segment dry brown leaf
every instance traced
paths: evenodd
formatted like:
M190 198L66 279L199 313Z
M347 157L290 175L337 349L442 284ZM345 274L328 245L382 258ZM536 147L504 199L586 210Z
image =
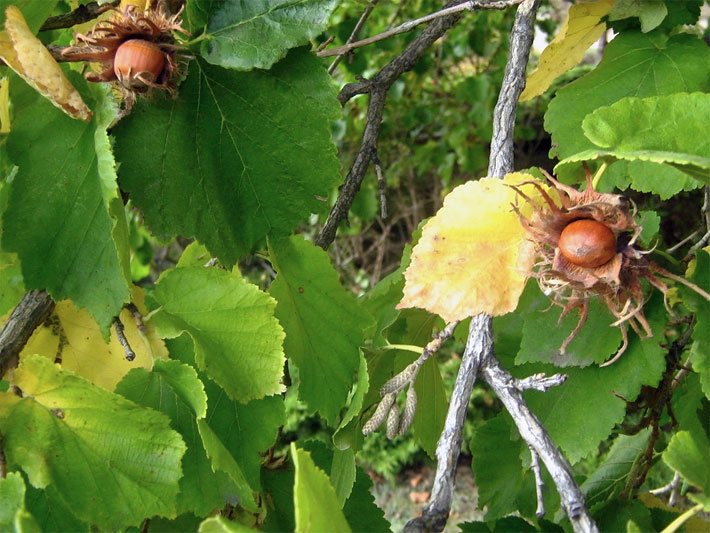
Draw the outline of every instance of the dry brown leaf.
M528 77L525 88L519 100L524 101L529 100L545 92L556 78L579 63L587 50L602 34L606 27L605 23L600 20L609 13L614 4L614 0L592 0L594 1L577 3L570 8L567 19L552 42L545 49L542 53L537 67Z
M91 121L92 114L79 93L64 74L61 68L41 41L35 37L27 25L21 12L16 6L9 6L6 11L5 31L0 32L0 56L5 62L9 66L30 85L54 104L72 117L86 121Z
M529 214L531 209L527 203L521 202L514 190L509 186L537 180L532 175L521 173L508 174L504 179L484 178L457 187L445 198L443 208L425 225L421 238L413 250L411 262L405 273L404 297L397 308L418 307L439 315L448 322L459 320L481 313L486 313L496 316L510 312L515 309L532 266L533 258L528 245L525 232L511 205L516 204L523 214ZM522 191L536 201L540 199L539 192L530 184L521 186Z

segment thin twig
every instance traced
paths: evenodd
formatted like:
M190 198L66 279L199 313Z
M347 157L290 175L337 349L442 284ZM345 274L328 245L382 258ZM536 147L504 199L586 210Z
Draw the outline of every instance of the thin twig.
M529 445L531 456L531 467L534 474L536 487L536 497L537 501L536 516L541 519L545 516L544 493L545 485L540 466L538 453Z
M365 23L374 9L379 0L370 0L370 2L365 9L355 26L351 34L347 40L346 44L352 43L358 36ZM328 69L328 74L332 75L346 53L338 54Z
M689 251L689 255L705 246L710 240L710 186L704 186L704 202L701 211L705 224L705 233L701 239L692 246Z
M130 345L128 340L125 335L124 326L119 317L117 315L113 322L117 337L119 342L122 346L124 350L125 354L125 359L128 361L132 361L135 359L136 355Z
M544 374L536 374L520 380L515 380L515 385L520 391L529 390L536 390L541 392L545 392L551 388L560 385L566 381L567 376L563 374L555 374L549 377Z
M387 93L392 84L404 73L412 69L419 59L433 43L457 23L461 16L460 12L436 19L427 26L415 39L411 41L402 53L387 64L370 80L363 80L345 85L339 94L338 99L343 104L356 95L369 93L370 97L367 110L366 121L360 148L340 190L338 197L328 216L323 227L315 239L316 244L325 249L333 242L340 222L346 219L351 206L360 187L373 156L377 151L378 140Z
M386 192L386 181L379 158L376 153L373 156L373 162L377 178L380 207L380 218L384 220L388 215Z
M679 473L675 472L672 480L667 484L659 488L650 490L650 494L657 496L662 496L666 494L669 494L668 504L672 507L676 506L678 502L680 494L680 490L682 485L682 479Z
M358 41L350 42L338 47L320 51L316 54L321 57L341 56L349 52L354 49L368 45L411 30L421 25L432 21L436 19L465 11L472 11L480 9L496 9L501 10L520 3L523 0L469 0L456 5L451 6L425 16L405 22L384 32Z
M114 0L111 2L100 5L96 2L91 2L87 4L81 5L74 10L68 13L48 18L39 30L44 31L67 28L93 20L105 12L114 8L120 4L120 0Z
M16 367L19 361L19 355L34 331L47 320L54 308L54 303L46 291L33 290L26 293L11 314L0 334L0 376L3 376L8 369Z

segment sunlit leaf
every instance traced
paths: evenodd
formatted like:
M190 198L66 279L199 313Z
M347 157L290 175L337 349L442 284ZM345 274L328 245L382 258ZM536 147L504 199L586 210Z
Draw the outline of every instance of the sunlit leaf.
M542 53L537 67L528 77L525 89L520 97L520 101L526 101L545 92L556 78L579 63L583 58L586 51L602 34L606 29L606 25L602 20L609 12L614 4L614 0L594 0L586 2L576 3L570 7L567 18L559 30L555 38L545 49Z
M0 479L0 531L13 531L17 533L37 533L41 531L38 525L30 514L25 508L25 484L21 475L16 472L11 472L4 477Z
M680 431L674 435L663 455L664 462L671 468L676 471L689 483L697 487L702 491L704 495L695 495L694 499L704 499L707 507L710 503L710 444L704 431Z
M170 429L167 417L153 410L142 408L118 395L110 393L59 367L40 355L24 357L14 375L13 384L24 392L22 398L10 392L0 393L0 425L8 464L22 467L34 487L43 488L51 484L78 517L103 529L113 529L139 524L146 517L155 515L174 516L179 477L183 474L179 464L186 448L178 433Z
M609 15L609 20L613 21L626 19L630 17L636 17L640 20L642 32L646 33L654 29L660 25L668 14L668 10L664 0L617 0Z
M35 37L33 33L27 25L21 11L16 6L11 6L6 9L5 31L0 33L0 56L5 62L9 66L28 83L56 106L72 117L87 121L91 121L92 113L78 92L64 74L61 68L41 41Z
M171 270L162 276L152 295L160 306L152 315L150 320L163 337L174 338L187 331L195 344L195 359L199 368L222 387L231 398L244 402L283 391L282 378L284 362L283 344L284 332L274 315L275 301L239 275L216 269L194 267Z
M706 133L706 117L710 115L710 95L703 93L677 93L672 95L644 98L624 98L607 107L599 108L585 117L582 127L587 138L600 148L584 151L561 161L557 168L561 168L566 164L595 159L639 161L668 164L705 183L710 183L710 142Z
M291 457L295 466L294 501L296 520L296 529L298 533L329 531L341 533L350 531L334 489L327 474L315 465L309 453L298 448L292 442L291 447Z
M413 250L411 263L405 273L404 297L398 307L419 307L439 315L447 322L459 320L481 313L502 315L515 309L532 264L533 256L526 252L525 232L512 206L517 204L523 213L529 212L529 204L520 202L515 191L508 185L534 181L534 177L528 174L516 173L507 176L505 180L485 178L467 183L456 188L445 198L443 207L425 226L420 240ZM539 192L531 185L523 185L522 190L534 200L540 200Z
M360 363L360 347L363 343L365 330L372 322L371 318L358 303L353 295L341 286L338 275L324 251L300 237L271 242L270 253L277 276L269 291L278 302L276 313L286 332L285 348L287 356L299 369L300 382L299 397L305 401L310 409L319 411L330 424L334 425L353 385Z
M222 516L216 516L207 519L200 524L199 529L199 533L245 533L259 531L238 522L232 521L227 519Z
M288 49L305 44L322 32L326 28L330 15L338 4L337 0L251 0L247 2L216 2L212 0L193 0L191 10L201 10L201 18L209 20L207 33L201 46L201 54L211 63L224 67L242 70L249 70L255 68L267 69L286 55Z
M124 348L119 341L114 328L111 329L110 341L106 343L98 325L86 310L77 309L70 301L62 301L57 304L53 313L48 322L37 328L22 352L21 356L36 354L42 355L53 361L61 361L62 368L72 371L99 386L111 391L127 372L136 368L152 368L155 359L165 358L168 354L164 344L151 325L143 325L144 331L140 330L135 318L128 309L121 310L120 319L124 326L124 333L136 357L133 361L127 361ZM143 296L141 289L135 288L133 292L136 305L145 312L142 303Z

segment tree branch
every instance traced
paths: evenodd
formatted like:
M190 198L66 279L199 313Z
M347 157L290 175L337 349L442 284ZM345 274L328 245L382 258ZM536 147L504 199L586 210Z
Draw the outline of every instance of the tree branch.
M26 293L11 314L0 334L0 376L4 375L6 371L17 366L19 359L19 354L35 330L47 319L54 308L54 303L46 291L33 290Z
M365 23L377 4L379 0L371 0L357 22L351 34L347 40L346 45L355 41L355 40L364 26ZM344 56L344 54L338 54L328 69L328 73L332 75L335 71L338 65Z
M100 5L96 2L91 2L87 4L81 5L74 10L68 13L48 18L39 30L44 31L67 28L93 20L103 13L118 6L121 0L114 0L111 2Z
M413 20L408 21L379 34L357 41L348 40L344 45L334 48L322 50L316 54L320 57L341 56L349 52L354 49L368 45L411 30L422 24L430 22L438 18L465 11L473 11L479 9L496 9L501 10L522 2L522 0L468 0L430 14Z
M345 219L364 178L366 172L377 151L379 134L387 92L400 75L410 70L429 47L447 31L456 24L461 17L461 13L455 13L437 19L424 29L420 35L410 42L403 52L384 67L371 79L345 85L338 96L339 100L343 104L356 95L369 93L370 97L366 117L366 123L360 148L340 190L338 197L323 227L315 239L316 244L325 249L334 241L339 223Z
M479 315L472 319L463 360L455 385L444 430L437 446L437 469L431 498L422 516L409 522L407 527L410 532L428 529L439 531L445 524L450 510L456 464L458 459L468 397L479 370L513 418L523 439L527 442L535 458L540 457L548 469L560 494L563 505L575 531L596 532L597 528L587 511L581 491L573 479L569 465L538 420L525 404L520 390L526 388L545 388L561 383L561 377L542 378L536 375L524 380L517 380L501 367L493 353L491 316ZM539 0L526 0L518 7L510 38L510 52L498 101L494 110L493 131L488 176L501 177L513 170L513 137L517 102L525 84L525 72L534 34L534 24ZM457 391L469 391L464 400L456 397ZM538 499L542 487L538 484Z

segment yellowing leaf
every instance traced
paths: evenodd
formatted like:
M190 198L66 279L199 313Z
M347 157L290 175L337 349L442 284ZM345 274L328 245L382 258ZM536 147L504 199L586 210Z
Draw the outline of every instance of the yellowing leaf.
M11 68L41 94L47 98L56 106L71 116L86 121L91 120L92 113L82 99L81 96L64 74L61 68L41 41L35 37L27 25L21 12L16 6L9 6L6 10L5 32L0 32L0 56L5 62Z
M54 313L48 323L37 329L21 353L21 358L27 355L39 354L54 360L61 359L62 368L72 371L104 389L112 391L125 374L135 368L152 369L154 358L167 358L167 350L162 341L150 327L146 325L146 335L140 332L131 313L125 309L120 314L121 321L125 327L125 335L136 356L133 361L126 361L125 352L112 327L109 345L105 343L98 325L85 309L77 309L69 300L57 303ZM142 292L136 288L133 294L133 300L140 308L142 304Z
M570 8L567 19L554 39L542 53L537 67L528 77L525 88L519 100L524 101L529 100L545 92L557 77L576 65L582 60L586 51L602 34L607 26L600 20L609 13L613 6L615 0L596 0L589 2L577 3Z
M532 265L533 256L528 252L526 233L511 205L516 204L524 215L532 210L526 202L521 202L517 194L510 186L536 180L532 175L514 172L503 179L485 178L456 187L445 199L443 207L425 226L420 240L413 250L411 262L405 273L404 297L397 308L420 307L439 315L448 322L458 320L484 312L493 315L502 315L515 309ZM541 196L533 185L520 185L522 191L536 202Z
M0 134L6 134L10 132L11 126L9 107L9 79L5 77L0 80Z

